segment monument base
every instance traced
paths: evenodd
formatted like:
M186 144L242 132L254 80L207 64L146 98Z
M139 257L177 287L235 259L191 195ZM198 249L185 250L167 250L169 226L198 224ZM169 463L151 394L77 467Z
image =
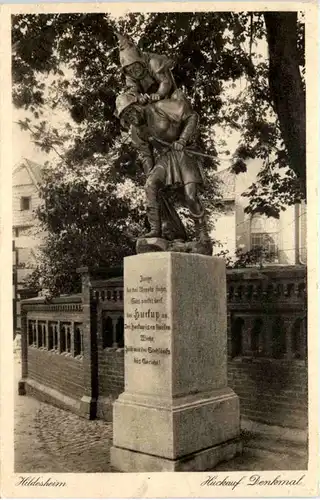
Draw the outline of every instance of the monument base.
M136 250L137 254L141 254L146 253L163 251L186 253L193 253L201 255L206 255L211 256L213 248L210 241L205 242L197 241L188 241L176 240L170 241L163 238L151 238L139 237L136 243Z
M225 262L210 256L170 251L126 257L124 279L125 287L125 390L113 404L113 446L111 450L111 463L114 469L127 472L178 471L203 471L212 469L218 463L232 458L241 451L239 398L227 384L227 335Z
M173 400L128 393L123 392L113 404L113 445L122 449L126 449L174 460L187 455L228 442L239 437L240 433L240 421L239 398L229 387L208 392L173 399Z
M234 439L228 442L190 454L175 460L172 460L157 456L150 455L143 453L121 448L114 446L111 447L111 463L115 470L122 472L199 472L212 470L218 463L229 460L242 453L242 442L238 439Z

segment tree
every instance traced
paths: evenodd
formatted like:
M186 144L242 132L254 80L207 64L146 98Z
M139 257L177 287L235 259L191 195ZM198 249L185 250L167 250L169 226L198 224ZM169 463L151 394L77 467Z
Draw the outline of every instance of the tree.
M287 148L291 168L300 180L304 193L306 189L306 121L305 92L299 66L304 66L304 51L299 51L297 21L297 12L269 12L264 14L266 26L269 51L269 80L271 96L279 119L282 136Z
M174 13L129 14L121 18L98 14L18 15L13 18L12 40L14 49L13 64L13 100L15 105L30 112L32 116L20 122L21 126L29 129L36 144L48 152L54 148L61 163L54 169L48 170L41 193L43 205L39 212L40 221L49 232L46 254L48 266L56 270L46 275L58 275L57 262L61 263L59 272L62 277L79 263L80 248L83 262L112 262L133 251L133 237L141 228L143 217L141 210L131 204L132 197L119 197L118 186L128 179L137 193L141 193L143 179L136 154L114 116L116 95L122 88L124 83L119 64L115 30L126 33L138 42L142 50L166 53L176 59L174 74L177 84L182 87L201 117L201 125L199 146L212 156L212 160L205 160L203 166L209 178L206 200L209 207L214 208L218 195L217 183L212 175L219 161L218 151L223 152L224 137L218 138L215 132L218 128L224 135L236 131L240 136L239 146L233 156L233 167L236 172L245 171L247 158L259 158L263 163L259 182L249 190L250 202L248 210L259 211L276 216L284 206L284 191L288 203L294 203L302 195L294 171L290 166L287 153L273 109L272 95L268 83L268 62L260 56L259 45L266 40L266 31L262 13ZM71 118L62 127L54 127L46 115L46 109L63 112ZM108 236L108 243L100 243L101 227ZM124 228L121 241L115 237L117 227ZM96 254L90 251L90 241L95 241ZM247 83L239 94L239 83L241 79ZM125 225L125 219L133 223L134 231ZM94 181L95 188L89 188L88 178ZM62 289L61 280L51 287ZM93 215L95 210L101 211L101 217ZM109 220L101 226L104 217ZM67 253L73 258L66 259Z
M36 272L29 278L29 284L49 290L51 294L70 293L80 286L79 276L76 271L78 267L89 266L93 271L100 267L117 266L125 256L135 252L134 242L140 231L143 209L143 200L139 188L129 180L117 183L112 167L105 158L95 158L94 165L87 162L78 167L68 168L68 165L61 162L54 168L47 168L44 172L44 180L40 189L40 196L44 201L37 211L40 229L46 229L47 232Z

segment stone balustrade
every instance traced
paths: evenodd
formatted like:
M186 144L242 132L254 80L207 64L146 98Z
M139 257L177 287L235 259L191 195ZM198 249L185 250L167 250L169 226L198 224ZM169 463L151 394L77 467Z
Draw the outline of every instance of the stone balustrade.
M242 418L254 420L264 423L305 429L307 422L307 319L306 270L303 266L259 268L227 270L228 337L228 372L229 384L240 397ZM35 380L45 386L40 389L48 395L53 387L56 396L45 398L58 404L70 397L68 407L89 418L99 415L103 418L110 418L110 402L123 390L124 378L123 348L124 344L123 276L97 275L89 272L86 267L79 270L82 277L82 294L58 297L50 303L39 297L22 301L22 377L20 385L20 394L29 385L24 382ZM39 398L39 392L33 391Z

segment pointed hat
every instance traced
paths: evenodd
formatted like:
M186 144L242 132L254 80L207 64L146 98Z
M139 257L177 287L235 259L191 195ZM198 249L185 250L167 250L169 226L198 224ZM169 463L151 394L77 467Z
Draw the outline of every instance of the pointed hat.
M127 37L121 34L116 32L117 37L119 42L119 46L120 64L122 68L124 68L134 63L134 62L138 62L142 64L145 64L143 57L140 51L131 40Z
M131 105L137 103L137 97L134 93L130 92L125 92L117 96L116 101L116 108L115 115L119 118L124 110Z

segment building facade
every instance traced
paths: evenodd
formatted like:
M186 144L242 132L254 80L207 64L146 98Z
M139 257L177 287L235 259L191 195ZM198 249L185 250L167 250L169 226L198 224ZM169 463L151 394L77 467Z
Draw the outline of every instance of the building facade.
M307 257L306 230L307 211L305 202L288 207L280 213L279 219L258 215L247 214L245 210L250 200L242 194L256 181L258 171L256 161L248 162L247 173L234 174L230 168L221 171L217 174L221 182L223 210L219 215L215 223L214 237L221 242L223 250L228 250L231 256L235 255L236 251L247 252L259 248L263 248L270 264L277 265L293 265L306 264Z
M21 295L28 294L24 281L34 268L36 264L36 251L40 244L42 239L41 235L37 233L35 211L40 204L39 191L39 184L41 180L41 166L26 159L16 166L13 171L12 191L13 197L13 230L12 237L13 243L12 247L13 255L13 327L14 335L21 330L20 307L20 303Z

